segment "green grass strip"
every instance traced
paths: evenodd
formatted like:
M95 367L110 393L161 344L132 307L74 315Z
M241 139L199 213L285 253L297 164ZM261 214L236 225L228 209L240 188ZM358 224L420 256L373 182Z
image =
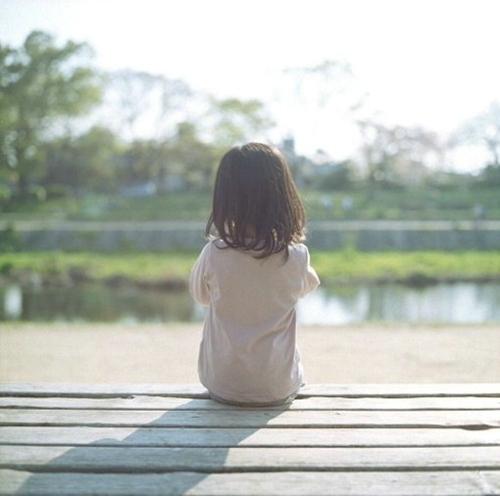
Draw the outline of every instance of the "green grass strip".
M398 252L361 252L354 250L347 250L335 252L311 250L311 263L324 281L333 280L355 280L404 279L416 274L436 278L472 279L488 276L500 279L500 253L495 251L455 251L451 252L433 251ZM133 279L156 280L173 278L186 280L198 253L192 251L188 252L169 251L162 253L102 253L80 252L34 252L0 253L0 275L15 277L20 274L32 272L47 276L64 274L71 270L77 270L92 278L100 279L116 276L122 276Z

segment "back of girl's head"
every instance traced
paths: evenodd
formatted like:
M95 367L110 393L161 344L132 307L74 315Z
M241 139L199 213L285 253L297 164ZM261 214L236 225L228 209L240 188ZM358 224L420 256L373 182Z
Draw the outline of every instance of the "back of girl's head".
M213 225L227 246L248 250L257 250L259 259L272 254L283 251L288 255L288 245L304 240L304 209L286 161L279 151L267 145L259 143L249 143L243 146L231 148L222 158L216 176L213 198L212 212L207 224L206 233L209 237Z

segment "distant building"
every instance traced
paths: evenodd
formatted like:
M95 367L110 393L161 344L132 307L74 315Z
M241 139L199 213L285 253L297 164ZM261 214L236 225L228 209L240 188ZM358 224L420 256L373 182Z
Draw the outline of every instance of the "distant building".
M284 139L280 148L288 163L298 187L301 187L310 183L319 176L326 176L331 174L339 168L339 164L324 150L318 149L312 157L307 157L297 154L295 150L295 142L293 137L288 137Z

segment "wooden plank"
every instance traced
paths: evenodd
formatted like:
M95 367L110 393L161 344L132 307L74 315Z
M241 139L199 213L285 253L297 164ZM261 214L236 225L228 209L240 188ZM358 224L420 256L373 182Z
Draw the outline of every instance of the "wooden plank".
M426 384L355 384L351 385L323 384L306 385L300 391L301 397L314 396L366 397L380 397L385 398L398 397L405 398L414 397L481 396L500 397L500 383L436 384L438 383Z
M201 386L126 385L118 386L44 385L39 389L26 385L0 386L0 444L0 494L26 493L39 494L113 494L110 487L118 494L252 494L354 494L361 495L500 494L500 388L498 384L472 388L468 385L323 385L306 387L291 407L270 409L239 409L218 404L210 400Z
M176 428L146 428L54 427L0 427L0 445L45 445L74 446L90 444L97 446L117 446L210 447L226 447L237 446L260 447L365 447L376 446L380 447L429 446L500 446L500 429L476 430L467 430L454 428L440 429L404 429L398 428L386 429L382 428L360 429L274 428L270 429L238 428L225 428L221 429L199 428L180 429Z
M87 495L134 496L139 494L151 496L188 494L192 496L211 496L220 495L243 496L319 496L323 495L350 496L446 496L479 496L500 494L500 471L462 471L458 472L428 471L423 473L415 472L304 472L205 474L189 472L156 474L108 474L48 473L32 474L28 472L0 470L1 494L13 494L21 492L25 494L49 494L53 496Z
M127 397L133 395L171 396L195 398L208 398L207 391L199 384L178 384L174 385L164 384L61 384L39 383L0 383L0 396L36 396L40 397L49 396L90 397ZM301 389L299 397L323 396L340 397L418 397L433 396L437 397L452 396L479 396L500 397L500 383L439 384L327 384L307 385Z
M169 410L173 409L192 410L227 410L229 407L208 399L196 399L172 397L141 396L122 398L44 397L0 397L0 408L66 409L127 410ZM482 410L493 409L500 410L500 398L490 397L470 397L381 398L377 397L359 398L325 397L313 397L301 399L297 399L289 406L288 410L364 410L368 411L379 410Z
M145 395L186 398L210 398L205 388L198 384L80 384L74 383L70 384L60 383L0 383L0 396L22 396L43 397L50 396L73 397L91 397L104 398L127 397L135 395Z
M173 448L103 447L87 446L72 448L56 446L10 446L0 448L0 468L34 471L116 472L120 473L137 472L147 473L177 471L199 471L207 473L245 471L312 471L355 470L359 471L374 470L463 470L467 469L484 470L500 470L500 446L465 447L359 448L297 448L293 447L283 448L234 447L230 448Z
M101 410L66 410L2 409L0 413L0 425L8 426L21 425L70 426L89 426L102 427L111 426L134 427L148 426L165 427L252 427L257 428L266 427L300 427L306 425L312 427L350 427L354 428L391 427L423 428L428 427L461 427L465 429L477 430L500 427L500 412L492 410L476 411L377 411L372 412L358 411L335 411L329 412L313 411L263 410L259 409L249 410L191 411L174 410L165 412L159 411Z

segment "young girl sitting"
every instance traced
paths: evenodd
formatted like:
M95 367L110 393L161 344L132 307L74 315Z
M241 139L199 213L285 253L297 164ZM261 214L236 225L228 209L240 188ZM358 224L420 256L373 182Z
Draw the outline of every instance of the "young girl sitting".
M190 291L193 298L200 303L208 306L200 348L198 369L200 380L215 401L242 406L265 406L285 404L293 400L303 382L303 372L296 340L296 301L316 288L320 282L309 262L309 253L303 242L305 225L304 210L286 161L279 151L265 144L250 143L240 147L231 148L222 158L216 175L212 211L205 230L208 241L192 269L190 277ZM214 227L217 235L211 236Z

